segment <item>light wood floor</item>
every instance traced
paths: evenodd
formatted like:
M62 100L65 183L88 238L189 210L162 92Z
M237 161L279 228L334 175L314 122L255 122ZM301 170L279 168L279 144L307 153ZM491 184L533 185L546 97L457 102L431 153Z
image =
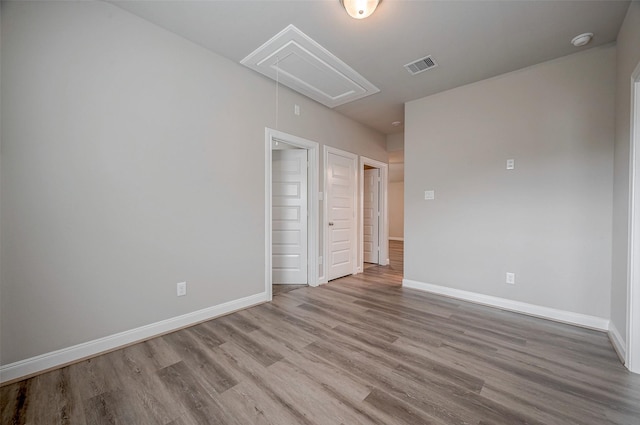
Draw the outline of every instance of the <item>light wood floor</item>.
M272 296L275 296L289 292L293 290L301 289L302 288L307 287L307 285L303 285L281 284L274 284L272 288Z
M391 266L367 268L364 274L348 277L317 288L305 287L275 296L274 301L1 388L2 424L272 424L277 425L298 424L412 424L524 424L575 425L640 424L640 376L632 375L620 364L605 334L492 309L402 288L402 244L393 242Z

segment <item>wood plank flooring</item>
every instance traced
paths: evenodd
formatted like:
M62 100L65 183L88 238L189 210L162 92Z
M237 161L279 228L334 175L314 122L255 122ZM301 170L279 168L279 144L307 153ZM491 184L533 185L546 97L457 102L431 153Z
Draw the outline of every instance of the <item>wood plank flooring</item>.
M392 242L390 267L367 267L364 274L340 279L318 288L305 287L275 296L274 301L0 388L1 424L155 424L172 425L217 424L331 425L338 424L429 424L640 425L640 376L628 373L619 362L605 334L402 288L402 243Z
M272 288L272 295L275 296L292 291L293 290L299 289L307 286L308 285L303 285L283 284L274 284Z

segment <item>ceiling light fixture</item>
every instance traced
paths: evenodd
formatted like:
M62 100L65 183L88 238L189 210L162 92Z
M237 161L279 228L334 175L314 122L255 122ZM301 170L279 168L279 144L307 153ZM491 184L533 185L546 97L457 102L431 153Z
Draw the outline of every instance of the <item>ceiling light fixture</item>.
M571 44L572 44L576 47L580 47L584 46L590 42L593 37L593 33L584 33L575 37L571 40Z
M353 18L358 19L362 19L366 18L372 14L375 10L381 0L339 0L349 15Z

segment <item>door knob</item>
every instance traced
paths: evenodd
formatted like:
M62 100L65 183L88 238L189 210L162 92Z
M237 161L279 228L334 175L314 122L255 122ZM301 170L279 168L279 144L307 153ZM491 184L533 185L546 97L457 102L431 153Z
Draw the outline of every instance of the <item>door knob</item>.
M329 222L328 224L329 226L333 226L335 224L333 222Z

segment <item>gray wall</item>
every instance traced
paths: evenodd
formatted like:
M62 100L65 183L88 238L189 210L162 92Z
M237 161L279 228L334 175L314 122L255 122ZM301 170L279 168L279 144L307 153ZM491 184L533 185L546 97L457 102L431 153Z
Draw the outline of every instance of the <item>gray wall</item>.
M389 238L404 238L404 181L399 182L390 182L388 186L388 197L389 219Z
M404 238L404 133L396 133L388 135L386 144L389 155L389 174L388 197L389 223L389 237L394 238Z
M411 102L406 105L405 146L405 278L557 309L605 318L610 316L611 246L614 116L615 46L589 50ZM516 286L505 284L505 272L516 272ZM436 201L424 201L424 190L436 190ZM508 158L515 158L516 170L507 171L504 164Z
M1 361L6 364L264 291L264 127L275 127L275 83L114 6L101 2L2 2L2 45L1 282ZM386 162L385 137L287 89L281 88L279 130ZM176 298L175 283L187 280L188 296ZM301 104L302 116L293 116L293 102Z
M386 142L387 150L391 152L392 151L397 151L404 150L404 132L400 132L398 133L390 134L386 136Z
M635 1L630 4L627 15L618 35L617 42L616 114L615 130L616 128L614 167L613 220L612 290L611 297L611 322L619 332L621 337L626 339L627 289L628 222L629 194L630 100L631 74L640 61L640 2Z

